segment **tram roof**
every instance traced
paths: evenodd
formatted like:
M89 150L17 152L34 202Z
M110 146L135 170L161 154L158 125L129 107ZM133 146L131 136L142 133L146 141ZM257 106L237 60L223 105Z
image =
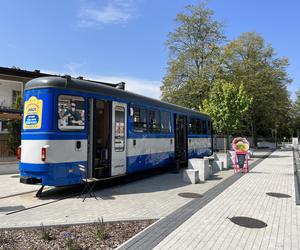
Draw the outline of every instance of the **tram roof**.
M100 95L105 95L127 100L128 101L134 104L145 103L149 105L153 105L161 107L168 109L172 109L181 112L187 112L192 115L200 115L210 117L206 114L176 105L172 104L152 98L144 96L131 92L106 85L96 82L89 81L67 77L39 77L27 82L25 86L25 90L40 88L55 88L73 90L94 93L98 92L102 94Z

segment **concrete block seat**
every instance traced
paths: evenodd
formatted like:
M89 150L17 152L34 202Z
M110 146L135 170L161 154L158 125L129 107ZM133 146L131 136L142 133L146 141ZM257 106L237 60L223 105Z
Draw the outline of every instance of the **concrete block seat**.
M227 152L215 153L216 156L215 161L216 165L215 169L220 171L222 170L229 169L233 167L234 151L229 151ZM218 162L219 161L221 162Z
M184 182L191 183L191 184L195 184L199 182L199 171L195 169L187 169L183 171L183 178Z
M215 161L215 163L219 171L222 171L224 168L224 162L219 160L220 161Z
M210 170L210 175L211 175L219 170L216 170L219 168L217 167L215 162L216 160L216 158L214 154L213 156L208 156L203 158L209 161L208 162Z
M199 179L200 181L204 181L207 179L208 179L211 174L212 170L210 165L209 164L209 159L193 158L188 160L188 169L193 169L198 170L199 175Z

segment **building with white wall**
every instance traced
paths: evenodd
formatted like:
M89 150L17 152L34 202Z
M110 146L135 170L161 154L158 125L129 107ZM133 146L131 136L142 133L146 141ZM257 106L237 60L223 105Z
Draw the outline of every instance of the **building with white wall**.
M42 73L37 70L33 71L29 71L23 70L16 68L12 68L0 67L0 159L10 156L11 154L8 144L9 130L8 132L7 125L9 120L21 120L22 118L21 114L22 110L16 108L14 104L18 96L23 97L23 91L25 83L35 78L45 76L53 76L53 75Z
M0 110L8 112L11 111L11 113L14 109L14 105L16 102L17 97L22 95L23 86L23 82L13 81L0 79ZM0 121L0 133L8 133L7 128L7 123L9 119L9 117L7 117L7 119L2 118Z

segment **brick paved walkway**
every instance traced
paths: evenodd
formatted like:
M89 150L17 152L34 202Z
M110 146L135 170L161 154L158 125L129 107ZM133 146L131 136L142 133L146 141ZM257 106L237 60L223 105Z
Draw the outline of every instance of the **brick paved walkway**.
M236 181L223 192L204 206L193 214L183 223L179 225L170 232L165 229L172 225L170 221L160 226L166 218L161 219L160 221L123 245L121 249L208 249L300 249L300 207L295 205L295 197L293 167L293 156L291 151L276 151L261 163L256 166L252 171ZM245 216L261 220L269 225L261 229L252 229L238 226L228 219L234 216ZM278 198L267 196L266 192L275 192L287 194L292 198ZM193 205L182 208L179 212L188 214L193 208ZM195 203L201 204L200 200L205 198L205 196ZM178 218L181 214L177 214Z
M42 223L45 225L53 225L96 222L98 218L103 217L104 221L117 221L147 219L159 219L165 217L177 210L185 207L185 205L190 204L193 199L180 197L179 193L191 192L203 194L212 191L216 185L222 191L227 180L232 178L233 170L228 170L219 172L211 179L195 185L184 183L181 174L177 174L167 173L128 183L95 190L99 200L88 197L84 203L76 194L82 190L72 187L59 191L59 190L46 187L49 191L44 192L44 197L41 199L35 199L35 193L39 187L35 185L25 185L19 182L18 175L0 175L0 228L38 226ZM255 163L268 151L258 151L254 153L257 158L251 161L251 164ZM181 224L188 219L191 215L182 218ZM60 199L73 195L74 197L62 200ZM21 209L27 209L19 212L15 212ZM200 210L198 206L194 211Z

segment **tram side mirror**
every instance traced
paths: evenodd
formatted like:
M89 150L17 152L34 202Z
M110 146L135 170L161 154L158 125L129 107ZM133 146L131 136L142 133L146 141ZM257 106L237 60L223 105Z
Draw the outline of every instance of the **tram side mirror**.
M81 147L81 141L76 141L76 148L78 151Z

